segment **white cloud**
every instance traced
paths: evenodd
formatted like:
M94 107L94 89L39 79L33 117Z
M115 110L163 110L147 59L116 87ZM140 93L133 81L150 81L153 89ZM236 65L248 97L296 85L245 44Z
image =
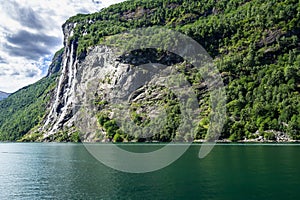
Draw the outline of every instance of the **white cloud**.
M1 2L0 9L0 91L13 92L27 85L35 82L44 76L50 59L56 51L62 47L63 36L61 26L68 18L79 13L91 13L99 11L101 8L106 7L112 4L121 2L125 0L42 0L13 0Z

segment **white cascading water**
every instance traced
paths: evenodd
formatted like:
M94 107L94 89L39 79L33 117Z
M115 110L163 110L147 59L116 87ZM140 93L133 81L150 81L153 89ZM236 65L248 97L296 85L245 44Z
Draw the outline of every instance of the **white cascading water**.
M46 131L45 137L46 137L55 133L59 128L60 123L64 120L68 113L69 112L68 107L72 106L72 102L74 94L73 89L74 91L75 84L73 80L76 74L76 61L74 64L74 46L72 43L70 50L68 49L66 53L67 55L64 60L64 62L61 75L59 80L53 105L46 119L46 121L43 127L43 130ZM63 81L67 78L66 77L68 78L68 82L66 83ZM62 103L63 107L58 110L58 108ZM63 96L60 95L63 93Z

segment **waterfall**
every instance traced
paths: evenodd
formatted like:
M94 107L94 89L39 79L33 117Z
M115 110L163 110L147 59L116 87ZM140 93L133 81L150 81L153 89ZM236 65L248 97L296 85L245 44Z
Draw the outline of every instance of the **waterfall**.
M60 127L60 125L65 119L68 115L70 111L69 107L73 105L72 104L74 93L73 91L75 87L75 81L74 81L76 73L76 58L74 58L74 50L75 52L74 44L70 44L70 48L66 48L62 71L59 80L57 87L54 101L50 111L47 117L44 125L42 129L46 132L44 137L54 134Z

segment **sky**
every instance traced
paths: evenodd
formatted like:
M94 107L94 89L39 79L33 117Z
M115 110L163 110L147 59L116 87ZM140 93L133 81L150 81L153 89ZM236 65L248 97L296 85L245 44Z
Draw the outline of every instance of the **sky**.
M63 35L61 27L64 22L70 17L80 13L86 14L96 12L103 8L115 3L121 2L125 0L1 0L0 7L0 91L12 93L23 87L33 83L45 76L53 56L55 52L63 47Z

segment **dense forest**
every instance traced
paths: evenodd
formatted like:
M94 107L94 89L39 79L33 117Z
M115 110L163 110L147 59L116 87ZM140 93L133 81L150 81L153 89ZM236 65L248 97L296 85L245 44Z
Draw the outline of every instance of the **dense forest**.
M24 88L13 94L9 98L4 100L0 102L0 125L1 123L0 132L0 140L5 140L13 141L20 138L27 133L33 128L40 123L43 118L46 111L47 106L50 100L51 92L54 88L56 79L54 75L52 76L41 80L34 84Z
M105 8L97 13L86 15L80 14L69 19L66 23L77 23L74 34L68 41L77 44L77 56L83 58L87 53L89 47L101 44L106 37L132 29L141 27L162 26L184 33L199 42L213 58L216 65L220 71L226 86L227 98L227 119L221 138L228 138L233 141L262 137L272 140L279 133L285 133L292 139L300 139L300 42L299 38L300 32L300 4L298 0L182 0L131 0ZM45 106L49 98L47 91L56 85L54 80L48 77L34 85L19 91L0 103L0 140L14 140L19 139L38 124L42 122L42 118L46 111ZM203 139L209 126L209 113L200 121L196 139ZM105 121L112 122L104 116L99 124L105 125Z

